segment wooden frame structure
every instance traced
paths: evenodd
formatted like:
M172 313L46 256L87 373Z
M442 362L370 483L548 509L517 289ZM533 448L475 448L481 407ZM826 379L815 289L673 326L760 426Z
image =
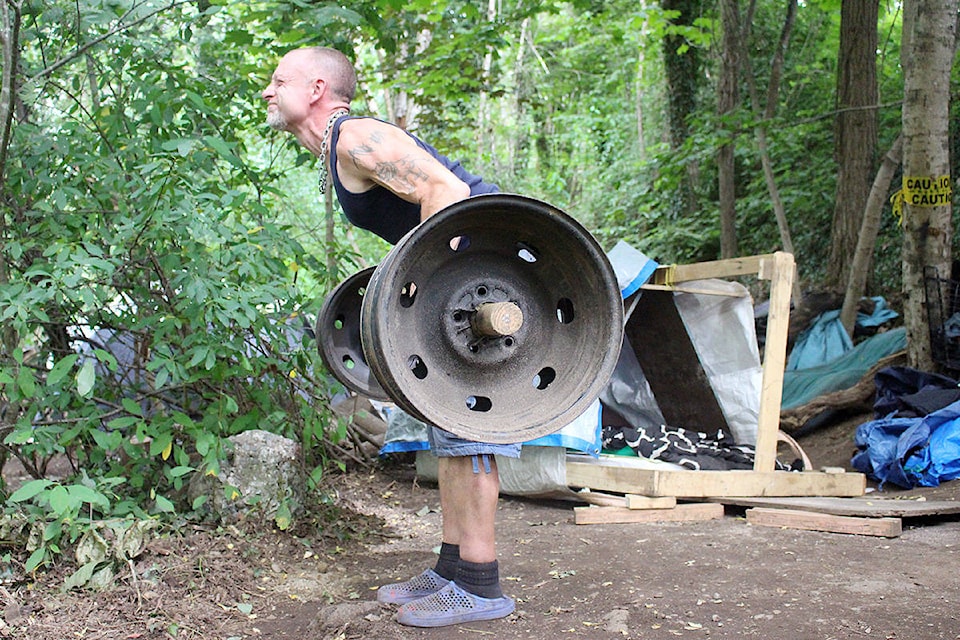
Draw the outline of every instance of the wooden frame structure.
M867 477L859 473L775 471L791 297L795 271L794 257L787 252L684 265L660 266L643 289L676 290L709 293L683 284L705 279L756 275L759 279L770 280L769 310L764 351L755 461L752 470L712 471L661 470L632 466L625 460L568 459L566 466L568 486L648 496L672 496L682 498L804 496L854 497L864 495Z

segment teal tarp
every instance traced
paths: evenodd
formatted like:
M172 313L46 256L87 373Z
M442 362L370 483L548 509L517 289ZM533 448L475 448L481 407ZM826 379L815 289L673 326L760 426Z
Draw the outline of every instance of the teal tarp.
M859 382L871 367L883 358L906 348L906 337L905 328L901 327L886 332L877 334L863 341L842 355L824 364L810 368L786 371L784 377L781 409L788 409L802 405L823 394L849 388Z

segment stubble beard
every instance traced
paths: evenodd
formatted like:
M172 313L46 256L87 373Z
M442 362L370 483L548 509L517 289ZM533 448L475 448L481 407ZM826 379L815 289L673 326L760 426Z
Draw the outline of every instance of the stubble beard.
M266 124L273 129L279 131L285 131L287 127L287 123L286 119L280 111L278 107L274 109L268 109L266 116Z

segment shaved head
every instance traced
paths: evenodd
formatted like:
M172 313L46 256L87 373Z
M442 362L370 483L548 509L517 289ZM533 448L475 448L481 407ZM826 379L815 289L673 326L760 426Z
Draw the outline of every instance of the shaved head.
M352 101L355 95L357 79L353 65L345 55L336 49L318 46L295 50L288 55L299 55L304 56L305 68L311 76L323 78L330 83L331 88L336 95L348 103Z

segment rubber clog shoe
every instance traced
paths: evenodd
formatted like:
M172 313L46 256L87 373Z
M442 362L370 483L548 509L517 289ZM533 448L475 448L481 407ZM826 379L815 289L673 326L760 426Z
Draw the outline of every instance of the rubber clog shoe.
M447 585L450 581L442 577L431 569L427 569L419 575L405 582L385 585L380 587L377 592L377 600L382 603L403 604L429 596L437 592Z
M511 614L515 608L514 600L506 596L494 599L483 598L467 592L454 582L450 582L444 588L429 596L405 604L398 610L397 621L403 625L419 627L438 627L477 621L498 619Z

